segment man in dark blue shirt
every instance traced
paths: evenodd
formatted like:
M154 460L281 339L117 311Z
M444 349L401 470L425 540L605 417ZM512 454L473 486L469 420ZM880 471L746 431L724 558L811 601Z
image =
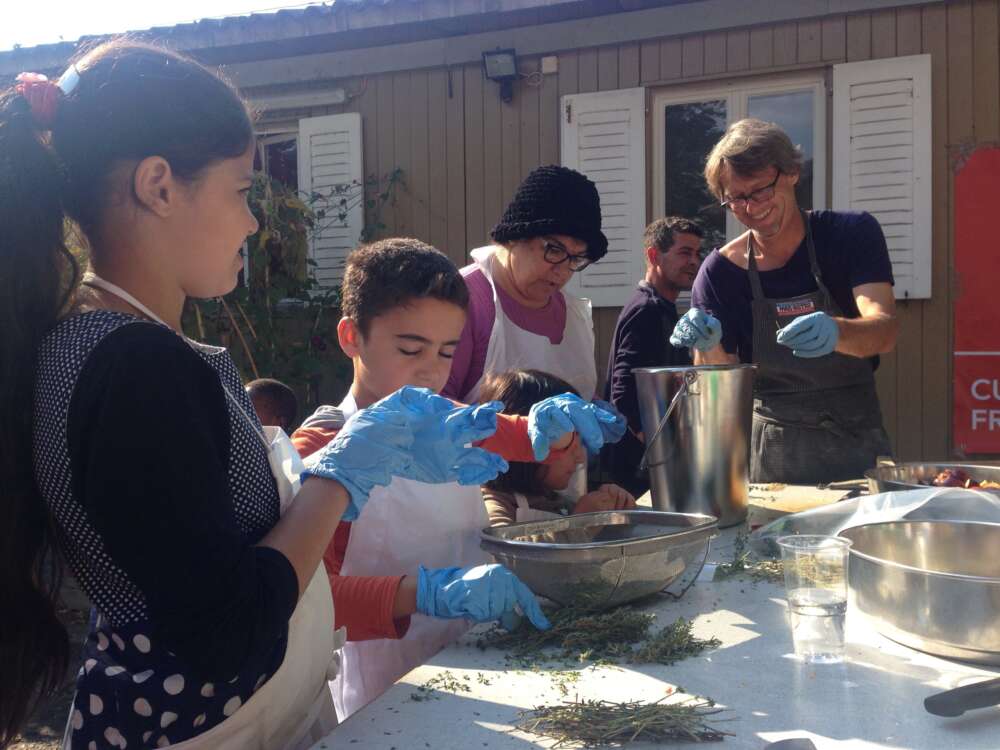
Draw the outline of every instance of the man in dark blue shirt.
M691 358L687 349L673 347L668 341L678 318L675 303L680 293L690 289L697 273L700 261L702 230L695 222L679 217L667 217L653 222L646 229L644 236L644 252L646 260L646 275L624 307L617 321L609 357L604 397L618 408L627 419L629 430L620 442L606 448L606 466L618 484L637 496L649 489L648 475L638 470L644 449L635 378L631 370L643 367L691 365Z
M750 118L732 124L706 160L705 177L712 192L748 231L711 254L699 272L692 291L692 309L680 320L672 338L676 345L694 346L696 364L756 363L752 440L749 478L754 482L818 483L857 478L890 450L872 374L880 355L894 349L897 333L892 268L886 242L877 220L867 213L800 210L794 190L802 168L801 153L777 125Z

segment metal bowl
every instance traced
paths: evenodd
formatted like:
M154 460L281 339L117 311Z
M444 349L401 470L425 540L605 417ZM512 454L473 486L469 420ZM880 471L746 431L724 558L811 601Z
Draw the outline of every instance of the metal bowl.
M945 657L987 664L1000 664L1000 557L995 553L1000 547L1000 524L944 521L898 521L863 525L843 530L839 535L852 541L848 574L854 606L873 618L879 631L887 637L918 650Z
M489 528L481 532L481 547L513 572L537 594L564 605L574 604L603 609L652 594L665 588L678 579L689 566L703 564L710 539L717 535L717 518L706 515L633 510L578 514L556 519Z
M945 463L911 463L886 464L867 471L865 476L869 483L870 491L874 493L925 488L932 485L932 481L939 472L948 469L962 469L972 480L1000 482L1000 466L973 464ZM1000 495L1000 489L987 489L986 490Z

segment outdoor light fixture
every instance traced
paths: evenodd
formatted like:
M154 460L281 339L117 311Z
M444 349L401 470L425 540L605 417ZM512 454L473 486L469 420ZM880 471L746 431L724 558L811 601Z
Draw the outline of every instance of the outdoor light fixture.
M506 103L511 102L513 95L513 82L519 77L515 49L498 49L488 52L483 52L483 65L486 78L498 82L500 86L500 96L502 101Z

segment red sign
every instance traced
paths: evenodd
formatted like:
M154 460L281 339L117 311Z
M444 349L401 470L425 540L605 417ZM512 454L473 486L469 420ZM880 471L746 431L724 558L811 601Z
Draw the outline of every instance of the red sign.
M955 269L958 281L954 305L954 418L953 424L955 451L960 455L979 453L1000 453L1000 261L1000 235L996 225L997 210L1000 200L1000 148L981 148L974 152L955 174Z

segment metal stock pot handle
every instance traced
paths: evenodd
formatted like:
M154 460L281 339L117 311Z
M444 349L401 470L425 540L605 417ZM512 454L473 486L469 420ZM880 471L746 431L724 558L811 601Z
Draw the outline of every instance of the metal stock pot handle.
M690 387L696 382L698 377L696 372L692 371L687 371L684 375L684 380L681 386L673 397L665 413L661 419L651 439L647 441L643 455L639 466L639 470L644 470L648 468L647 460L649 451L662 431L666 423L682 396L695 395L688 393Z

